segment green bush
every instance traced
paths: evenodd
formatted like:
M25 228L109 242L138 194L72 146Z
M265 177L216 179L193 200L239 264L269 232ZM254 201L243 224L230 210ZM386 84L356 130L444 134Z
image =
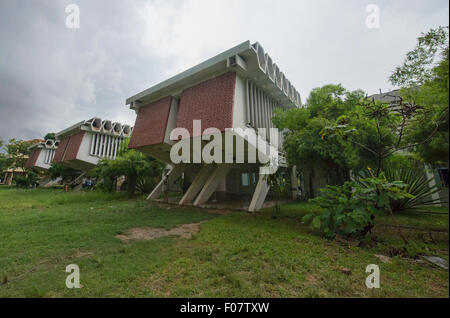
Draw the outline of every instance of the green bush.
M118 155L114 160L106 159L101 160L95 169L94 173L98 180L102 180L97 185L97 187L105 191L113 191L118 177L125 176L126 178L126 185L130 196L134 196L135 192L142 193L148 193L156 184L161 175L164 164L142 153L132 149L128 149L129 138L121 144Z
M15 176L14 180L16 187L23 188L28 188L33 186L36 185L39 179L39 175L34 171L33 170L29 170L26 175L19 175Z
M373 176L357 181L347 181L341 186L328 186L322 190L320 196L309 201L317 203L322 208L322 212L310 213L303 217L303 221L311 224L312 228L319 230L325 234L325 236L332 239L338 234L347 237L362 238L371 231L376 214L391 212L391 201L414 197L403 190L408 186L400 181L388 181L383 173L378 177Z

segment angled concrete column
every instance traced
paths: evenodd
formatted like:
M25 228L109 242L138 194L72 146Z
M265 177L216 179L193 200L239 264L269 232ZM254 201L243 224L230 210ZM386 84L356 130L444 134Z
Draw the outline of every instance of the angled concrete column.
M207 180L201 191L194 202L194 206L197 206L206 203L211 196L217 188L222 182L225 178L228 173L231 169L231 165L221 165L215 166L213 173L209 175Z
M178 179L181 175L186 169L186 165L177 165L164 177L169 179L168 180L168 184L171 184ZM160 197L163 193L164 178L162 178L162 179L149 195L146 200L152 199L154 200L160 198Z
M426 176L429 180L429 187L432 188L437 186L435 179L432 166L426 165L425 168ZM439 192L436 192L431 195L431 199L434 200L440 200L440 197ZM440 202L435 205L437 206L442 206L441 202Z
M208 178L214 170L214 165L207 165L203 167L202 167L200 171L196 174L192 183L182 198L179 202L180 205L192 202L197 194L200 192L204 184L207 182Z
M266 180L266 175L261 175L260 173L258 182L250 204L248 210L250 212L259 211L262 207L264 203L265 199L270 188Z

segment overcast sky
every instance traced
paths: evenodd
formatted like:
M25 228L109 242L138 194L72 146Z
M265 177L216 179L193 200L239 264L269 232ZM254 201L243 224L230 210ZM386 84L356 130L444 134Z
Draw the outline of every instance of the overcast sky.
M305 100L311 89L330 83L341 83L348 89L362 89L370 94L391 89L387 79L394 67L402 62L406 52L412 48L418 35L430 28L448 24L449 6L446 0L410 1L314 0L223 0L177 0L137 1L91 0L86 1L38 0L0 0L0 138L7 140L14 137L24 139L41 138L48 132L57 132L81 120L96 116L134 125L135 114L125 104L125 99L198 63L246 40L259 41ZM71 3L78 4L80 11L80 29L66 28L66 6ZM368 15L365 8L369 4L377 4L380 10L380 28L367 28L365 22Z

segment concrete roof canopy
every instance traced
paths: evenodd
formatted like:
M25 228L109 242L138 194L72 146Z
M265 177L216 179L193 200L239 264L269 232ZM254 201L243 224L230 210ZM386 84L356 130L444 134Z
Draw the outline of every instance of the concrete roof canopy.
M252 45L249 40L238 45L160 83L149 88L127 99L125 103L135 110L149 103L169 95L175 95L183 90L208 79L216 77L226 72L232 70L245 78L252 80L274 99L278 101L282 107L289 108L298 107L302 106L301 98L299 93L265 51L261 45L257 42Z

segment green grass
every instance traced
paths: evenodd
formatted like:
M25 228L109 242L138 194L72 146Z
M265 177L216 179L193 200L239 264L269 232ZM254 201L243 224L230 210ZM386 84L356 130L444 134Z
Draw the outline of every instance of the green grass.
M285 204L281 214L275 220L270 209L254 214L238 212L222 215L203 209L168 207L147 202L141 198L131 200L122 195L90 192L64 192L60 190L20 190L12 188L0 188L0 297L406 297L449 297L448 271L404 257L393 257L391 263L381 263L373 254L382 254L390 246L400 247L405 244L395 230L377 225L376 234L379 243L374 247L358 247L326 240L300 222L301 215L318 208L306 203ZM400 216L397 222L422 229L439 228L447 232L431 233L431 239L425 231L403 231L409 242L411 253L426 253L440 256L448 260L448 215ZM114 236L133 227L159 227L169 229L181 224L198 222L208 220L200 225L200 231L191 238L165 237L147 241L131 241L123 242ZM365 288L365 269L368 264L379 264L381 272L381 288L376 290ZM73 263L80 266L82 289L65 288L66 266ZM352 269L352 275L345 275L339 271L344 267ZM379 223L392 224L392 220L380 218Z

